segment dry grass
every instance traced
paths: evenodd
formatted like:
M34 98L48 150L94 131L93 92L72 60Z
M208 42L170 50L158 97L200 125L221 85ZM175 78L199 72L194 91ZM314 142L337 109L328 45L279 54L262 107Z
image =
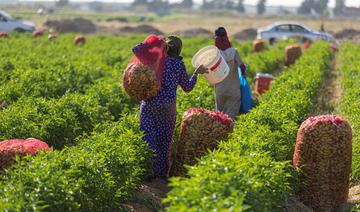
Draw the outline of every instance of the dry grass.
M267 17L243 17L239 16L231 17L197 17L192 16L188 17L184 17L171 19L167 19L155 21L150 23L153 26L166 33L171 33L176 31L181 30L200 27L211 31L211 32L219 26L223 26L226 27L229 33L233 34L247 28L257 28L266 26L276 21L290 20L294 20L304 24L315 30L319 30L322 22L324 24L325 30L336 32L346 28L351 28L360 30L360 21L352 20L332 20L328 19L324 20L317 19L303 18L283 18L275 17L271 18ZM125 26L136 26L144 23L130 23L108 22L100 22L99 25L104 26L115 28L119 28Z

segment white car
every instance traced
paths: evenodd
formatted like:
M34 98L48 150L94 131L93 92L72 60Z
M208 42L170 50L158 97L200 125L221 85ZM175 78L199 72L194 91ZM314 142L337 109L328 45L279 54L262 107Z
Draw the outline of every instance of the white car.
M324 32L318 32L310 30L309 28L299 23L295 22L277 22L265 28L262 28L258 29L257 38L260 39L264 39L269 40L271 44L272 43L277 40L293 38L302 38L304 42L305 41L307 40L314 41L320 39L325 40L330 42L334 42L334 39L332 35L328 33Z
M3 11L0 11L0 32L9 32L13 31L22 32L33 32L36 28L35 24L29 21L27 21L17 20L11 17L10 15Z

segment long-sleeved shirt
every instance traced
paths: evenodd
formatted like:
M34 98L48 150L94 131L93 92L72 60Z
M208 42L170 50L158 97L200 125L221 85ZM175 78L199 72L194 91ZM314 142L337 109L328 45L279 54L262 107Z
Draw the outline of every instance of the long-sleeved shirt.
M172 57L166 57L164 64L164 71L160 90L157 96L145 101L141 103L152 104L156 102L161 104L172 103L176 102L176 98L177 96L176 92L177 90L177 86L180 85L185 92L190 92L194 87L196 83L197 79L196 75L192 75L189 80L184 63L180 60Z

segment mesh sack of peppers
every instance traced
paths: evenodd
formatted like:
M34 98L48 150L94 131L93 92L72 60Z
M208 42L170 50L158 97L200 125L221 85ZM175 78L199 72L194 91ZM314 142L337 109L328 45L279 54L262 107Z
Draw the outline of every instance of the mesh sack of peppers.
M9 167L15 163L15 158L17 155L20 156L24 156L29 154L34 155L36 155L39 151L44 150L45 150L49 151L50 149L48 145L44 142L41 141L34 138L30 138L28 139L13 139L0 142L0 170L2 170Z
M319 116L311 117L304 121L299 129L293 159L293 164L299 171L299 187L298 196L302 202L316 211L336 211L339 206L347 201L349 189L349 179L351 171L352 155L352 129L347 121L338 116L332 115L323 115Z
M146 100L151 98L157 95L161 87L161 83L164 67L164 62L166 55L166 42L164 38L154 35L150 35L141 43L132 48L134 55L125 70L123 76L123 87L129 96L137 100Z
M231 118L225 114L198 108L191 108L184 113L182 120L180 132L180 138L177 147L177 153L172 165L171 175L176 176L180 176L186 174L186 169L183 165L195 165L197 159L206 154L208 150L214 150L220 141L227 139L229 133L233 131L233 123Z

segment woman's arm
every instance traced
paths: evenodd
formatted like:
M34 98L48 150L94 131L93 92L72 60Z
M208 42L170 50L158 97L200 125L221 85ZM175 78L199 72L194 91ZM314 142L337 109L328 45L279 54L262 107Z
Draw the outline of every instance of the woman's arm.
M240 67L241 71L243 76L246 76L246 67L241 58L240 57L240 56L237 50L236 51L235 56L234 60L235 58L235 67L241 66Z
M235 59L234 57L235 62L237 65L238 66L242 64L243 64L243 62L240 56L238 51L236 49L235 55Z
M179 84L186 93L190 92L194 87L197 81L197 75L196 73L192 75L190 79L188 77L185 66L183 63L180 63L179 66L180 71L179 76Z

